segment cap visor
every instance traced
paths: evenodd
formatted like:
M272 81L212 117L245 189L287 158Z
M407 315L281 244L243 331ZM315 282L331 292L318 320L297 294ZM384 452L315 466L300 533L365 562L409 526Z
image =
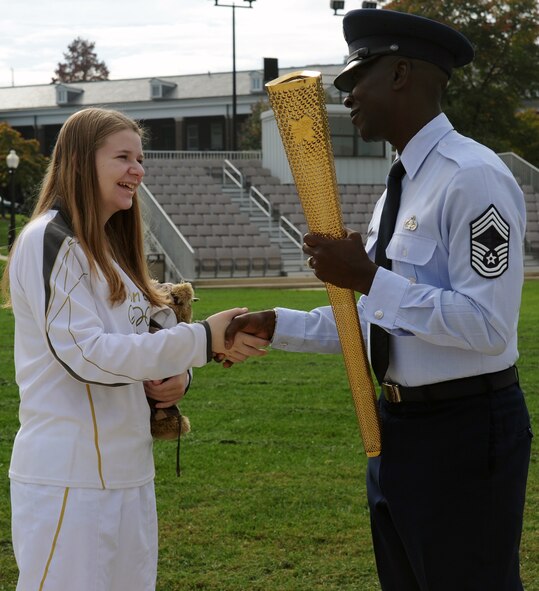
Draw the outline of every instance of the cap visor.
M356 84L354 73L356 68L373 61L380 56L378 55L374 55L369 57L352 61L346 65L342 71L337 76L334 80L334 86L339 90L345 92L351 92Z

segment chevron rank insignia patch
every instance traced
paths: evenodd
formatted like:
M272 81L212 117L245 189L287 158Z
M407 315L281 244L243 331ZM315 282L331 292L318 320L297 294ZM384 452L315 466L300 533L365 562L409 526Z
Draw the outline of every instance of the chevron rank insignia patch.
M481 215L470 224L471 234L471 266L479 275L485 278L496 278L502 275L507 269L509 265L509 245L510 227L497 210L494 205L490 205Z

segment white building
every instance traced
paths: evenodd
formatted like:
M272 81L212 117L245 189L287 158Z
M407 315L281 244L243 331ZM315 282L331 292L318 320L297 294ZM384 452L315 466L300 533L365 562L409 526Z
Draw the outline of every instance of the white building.
M191 151L204 152L229 151L233 149L232 135L233 121L232 72L213 73L208 72L194 75L68 83L0 88L0 119L19 131L27 139L38 139L43 153L50 154L61 125L74 111L91 106L102 106L117 109L142 123L149 134L145 150ZM320 71L329 102L328 111L336 162L337 174L340 182L383 183L388 169L389 147L383 143L367 144L363 142L350 122L347 109L342 106L343 95L333 85L334 78L342 68L342 64L328 65L312 65L280 70L279 75L302 69ZM264 85L264 69L236 72L236 128L241 139L241 124L250 115L252 106L260 101L267 101ZM263 116L264 132L264 164L284 182L292 182L270 113ZM362 163L358 167L358 156Z

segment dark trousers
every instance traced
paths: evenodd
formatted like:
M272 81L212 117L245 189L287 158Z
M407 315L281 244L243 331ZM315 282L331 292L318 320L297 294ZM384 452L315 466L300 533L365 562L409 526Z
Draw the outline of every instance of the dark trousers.
M382 456L369 459L367 482L373 540L378 573L383 591L519 591L523 589L519 573L519 548L532 435L529 417L522 392L517 384L503 390L451 401L391 404L382 399L380 405L382 428Z

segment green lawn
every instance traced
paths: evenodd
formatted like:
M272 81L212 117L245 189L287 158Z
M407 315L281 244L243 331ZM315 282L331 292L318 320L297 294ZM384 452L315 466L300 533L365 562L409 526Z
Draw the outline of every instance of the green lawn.
M8 234L9 230L10 218L9 212L6 212L5 218L0 218L0 255L8 255ZM28 218L19 214L16 214L15 224L16 236L18 234L23 225L27 222Z
M342 361L336 356L289 354L273 351L266 357L225 370L215 364L197 371L191 391L181 407L190 418L193 432L182 441L182 476L175 477L175 443L156 442L155 451L157 468L156 485L160 526L160 553L158 591L365 591L378 589L370 538L364 478L366 464ZM12 348L12 317L9 311L0 311L0 395L0 590L14 590L17 573L10 546L8 465L12 439L17 429L17 391L13 381ZM324 291L242 290L197 290L196 316L200 319L215 311L242 304L256 310L277 305L306 309L328 302ZM538 421L539 345L536 328L539 322L539 282L528 281L525 286L520 328L520 374L535 425ZM539 469L535 453L531 466L522 550L522 572L527 591L539 591Z

